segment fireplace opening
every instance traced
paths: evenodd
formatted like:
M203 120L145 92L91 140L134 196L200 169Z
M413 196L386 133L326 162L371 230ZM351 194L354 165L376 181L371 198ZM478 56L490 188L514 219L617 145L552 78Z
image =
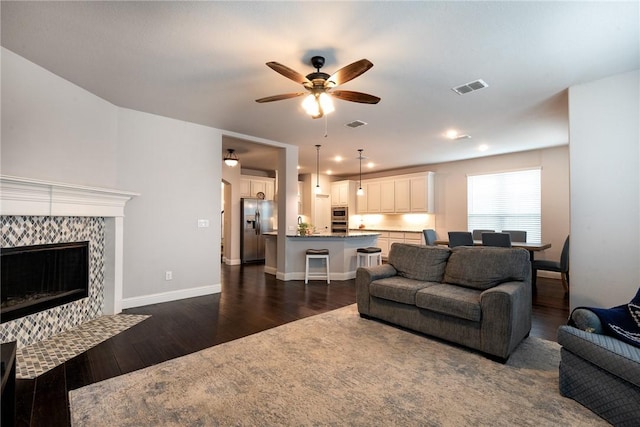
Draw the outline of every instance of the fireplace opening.
M89 241L79 242L48 244L6 248L0 248L0 268L1 292L0 319L2 323L77 300L88 297L89 277Z

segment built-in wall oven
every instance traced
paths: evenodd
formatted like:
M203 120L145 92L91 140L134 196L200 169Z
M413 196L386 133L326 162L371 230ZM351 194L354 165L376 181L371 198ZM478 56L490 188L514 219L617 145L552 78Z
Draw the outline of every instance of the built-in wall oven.
M332 207L331 224L331 233L346 233L348 230L348 207Z

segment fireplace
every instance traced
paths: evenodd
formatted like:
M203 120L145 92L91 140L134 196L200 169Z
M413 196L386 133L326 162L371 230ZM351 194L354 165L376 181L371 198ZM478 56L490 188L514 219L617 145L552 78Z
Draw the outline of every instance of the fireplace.
M2 323L87 297L89 293L89 241L34 245L5 248L0 249L1 271L1 294L0 317Z

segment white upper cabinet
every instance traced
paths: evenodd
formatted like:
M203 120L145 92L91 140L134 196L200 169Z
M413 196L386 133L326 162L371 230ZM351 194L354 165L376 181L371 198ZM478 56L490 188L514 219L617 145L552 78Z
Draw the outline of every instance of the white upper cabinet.
M274 200L275 196L275 180L272 178L243 175L240 180L240 197L249 198L256 198L258 193L265 193L265 200Z
M366 183L365 191L367 199L366 210L365 212L370 213L381 213L381 187L380 182L372 182L367 184Z
M394 212L404 213L411 211L411 202L410 179L396 179L394 183L395 195L395 202L394 204L395 208Z
M355 183L351 181L340 181L331 183L331 206L340 206L351 207L355 210L355 205L353 197L355 195L355 191L354 187Z
M380 181L380 213L391 213L395 212L395 184L393 180L388 181Z
M433 171L413 174L393 176L382 179L365 180L362 185L366 195L359 198L358 213L362 214L371 213L434 213L434 192Z

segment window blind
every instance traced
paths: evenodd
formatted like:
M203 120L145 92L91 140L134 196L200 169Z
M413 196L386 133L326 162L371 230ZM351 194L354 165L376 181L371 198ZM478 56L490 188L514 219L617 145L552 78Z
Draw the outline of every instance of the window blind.
M467 176L468 208L468 230L481 229L492 229L498 232L504 230L523 230L527 232L527 241L537 243L541 242L541 170L539 168L494 174L472 175Z

